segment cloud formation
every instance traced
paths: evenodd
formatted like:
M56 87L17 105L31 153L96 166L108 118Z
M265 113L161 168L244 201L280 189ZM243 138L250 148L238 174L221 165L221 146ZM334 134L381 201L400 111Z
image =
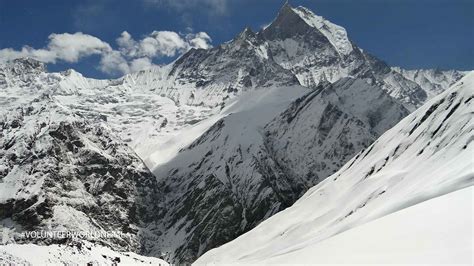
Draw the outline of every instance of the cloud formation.
M63 61L71 63L77 62L80 58L96 54L101 54L112 50L110 45L93 36L79 32L72 34L67 33L59 34L52 34L48 37L49 41L47 47L42 49L35 49L26 45L19 51L8 48L0 50L0 60L5 61L21 57L30 57L46 63L55 63L58 61Z
M196 34L189 33L184 36L178 34L178 33L170 31L154 31L149 35L139 41L135 41L128 32L124 31L117 40L117 43L121 52L125 55L131 57L138 57L142 56L151 57L172 57L179 53L189 50L191 48L198 48L207 49L211 47L210 45L211 39L205 32L200 32Z
M101 55L99 68L102 72L110 74L125 74L149 68L153 66L153 59L172 57L183 53L192 48L198 48L207 49L211 47L211 39L207 33L203 32L195 33L181 34L171 31L154 31L148 35L139 40L135 40L128 32L124 31L116 41L118 48L114 49L107 43L94 36L79 32L72 34L68 33L56 34L52 34L48 37L49 41L45 48L37 49L27 46L22 47L21 50L15 50L11 48L0 49L0 61L8 61L22 57L30 57L46 63L56 63L60 61L71 63L75 63L83 58L94 55Z

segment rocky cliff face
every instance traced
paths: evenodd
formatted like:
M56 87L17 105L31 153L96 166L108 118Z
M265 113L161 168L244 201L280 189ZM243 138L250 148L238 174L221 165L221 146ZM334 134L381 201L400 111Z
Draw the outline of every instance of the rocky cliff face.
M280 166L279 172L282 172L296 180L300 180L306 187L310 187L319 182L337 170L355 154L408 114L407 110L398 102L378 87L369 85L364 80L344 78L334 83L317 89L294 102L289 108L265 127L265 149L271 154L276 166Z
M3 99L9 102L9 106L4 105L0 119L1 132L0 137L0 210L0 218L2 225L12 229L11 236L18 242L52 243L59 240L48 238L27 239L18 234L24 231L52 231L118 232L122 233L109 239L99 239L95 241L119 250L141 251L140 233L144 224L154 219L152 210L156 204L158 194L155 178L144 165L141 160L105 123L105 116L91 116L85 117L62 105L50 94L53 88L43 87L35 87L31 81L44 74L43 66L30 60L16 61L8 74L10 82L16 90L30 90L30 100L25 97L17 99L13 96L3 94ZM23 71L17 72L20 67Z

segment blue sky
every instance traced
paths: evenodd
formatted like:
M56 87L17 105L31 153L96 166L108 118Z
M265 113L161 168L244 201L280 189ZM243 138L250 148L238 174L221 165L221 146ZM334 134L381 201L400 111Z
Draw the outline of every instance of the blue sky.
M55 49L70 39L58 39L63 35L47 38L53 33L61 34L82 32L85 36L71 35L66 37L88 37L84 41L95 41L97 45L87 50L75 50L78 56L67 59L55 54L54 58L48 57L48 68L54 71L73 68L87 76L102 78L118 76L125 72L135 69L130 62L121 70L100 68L101 53L119 49L116 39L126 30L136 44L154 32L171 31L179 35L180 48L169 52L153 51L152 63L165 63L171 61L190 47L212 44L214 46L231 39L245 27L249 26L256 31L273 20L284 1L276 0L137 0L130 1L120 0L41 0L0 0L0 50L10 48L10 54L21 50L26 44L33 49ZM474 1L470 0L315 0L290 0L292 6L303 5L333 22L346 28L350 37L358 46L391 64L409 68L432 68L474 70ZM109 63L118 64L120 58L110 57ZM129 50L123 57L130 61L133 51ZM146 65L148 62L138 60L136 66ZM203 31L211 38L212 42L203 35L196 34ZM92 40L89 35L98 38Z

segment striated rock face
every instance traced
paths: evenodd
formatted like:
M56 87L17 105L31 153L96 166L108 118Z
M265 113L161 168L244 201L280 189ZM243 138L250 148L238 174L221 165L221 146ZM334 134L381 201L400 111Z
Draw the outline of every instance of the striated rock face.
M264 144L267 152L272 153L272 158L279 167L278 172L282 172L296 180L300 180L308 189L336 171L355 154L366 147L379 136L409 113L402 105L376 86L368 85L364 80L345 78L330 85L317 89L294 102L288 109L266 126L266 136Z
M9 238L4 241L29 242L48 244L70 241L62 238L28 238L20 233L27 231L63 231L96 233L105 232L114 233L109 237L86 235L86 239L123 251L144 252L147 240L155 233L146 231L145 227L151 222L157 220L156 206L160 195L155 178L137 155L121 137L115 118L106 108L124 98L121 90L104 97L110 82L88 79L73 71L58 73L46 73L43 64L30 59L19 59L0 67L1 78L0 95L0 192L0 227L7 232ZM118 119L125 119L127 115L123 115Z
M100 117L85 119L72 113L52 100L48 95L40 96L24 107L16 107L3 112L0 121L2 130L0 141L0 219L4 226L15 228L11 236L18 242L32 242L48 244L64 240L48 238L25 239L18 235L23 231L48 231L119 232L122 233L109 239L90 239L119 250L141 251L142 246L141 231L145 223L155 219L154 209L159 195L155 179L136 154L104 124Z

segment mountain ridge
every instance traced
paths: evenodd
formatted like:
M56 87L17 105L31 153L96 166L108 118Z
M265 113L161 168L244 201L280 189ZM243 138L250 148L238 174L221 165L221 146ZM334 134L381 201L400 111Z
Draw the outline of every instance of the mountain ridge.
M199 259L195 264L210 263L258 263L267 260L278 261L278 256L284 256L330 238L335 235L383 216L433 198L468 187L473 186L474 174L472 170L472 134L473 126L471 106L474 95L474 72L470 72L448 90L425 104L382 135L369 147L361 151L344 165L340 170L312 188L291 207L271 217L252 230L233 241L209 252ZM306 259L312 259L309 252Z

